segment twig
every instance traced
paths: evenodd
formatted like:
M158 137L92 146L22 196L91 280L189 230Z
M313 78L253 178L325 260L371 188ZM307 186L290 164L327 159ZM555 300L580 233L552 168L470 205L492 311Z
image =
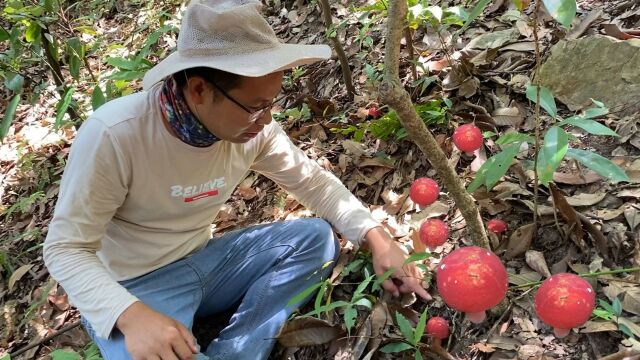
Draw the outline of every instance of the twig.
M75 328L80 325L80 321L77 321L68 325L67 325L56 332L52 334L45 337L38 341L28 345L21 349L16 351L15 353L10 353L8 358L14 358L37 346L39 346L48 341L62 334Z
M331 41L336 52L342 69L343 77L349 98L353 101L355 94L355 89L352 82L352 76L347 57L337 36L331 36L328 32L333 25L330 6L327 0L320 0L321 8L328 36Z
M407 49L409 56L412 75L414 82L418 80L417 70L415 60L414 50L413 43L413 35L412 30L408 25L405 29L405 38L407 45Z
M636 360L640 359L640 354L637 350L629 349L625 349L627 350L622 350L613 354L612 354L599 358L599 360Z
M489 241L478 209L472 197L467 192L460 177L449 164L447 157L435 139L413 107L410 96L401 84L399 76L400 41L406 25L405 20L408 9L407 0L390 1L388 15L387 32L385 45L384 78L379 90L383 100L395 110L410 139L418 146L441 177L464 218L468 227L468 231L475 244L490 249Z
M533 13L533 30L535 49L535 53L536 65L534 69L534 83L536 87L535 121L536 124L535 129L535 139L534 162L534 205L533 218L534 228L537 229L538 223L538 204L539 182L539 176L537 167L538 163L538 156L540 149L541 138L540 129L541 125L540 112L540 86L537 84L538 80L538 73L541 63L538 30L538 16L540 8L540 0L535 0L535 9ZM537 232L535 229L534 234Z

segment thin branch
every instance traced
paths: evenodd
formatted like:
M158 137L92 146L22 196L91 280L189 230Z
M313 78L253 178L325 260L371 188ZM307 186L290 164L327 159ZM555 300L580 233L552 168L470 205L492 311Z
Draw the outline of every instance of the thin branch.
M20 355L33 348L39 346L52 339L62 334L75 328L80 325L80 320L70 324L64 327L52 334L41 339L40 340L28 345L23 348L18 350L14 353L9 353L9 358L12 359L16 358Z
M328 36L331 41L336 52L341 66L343 77L349 98L353 101L355 94L355 89L352 82L352 76L347 57L339 40L338 40L337 36ZM330 6L327 0L320 0L321 10L327 31L328 32L333 25Z
M405 29L405 37L410 63L413 80L414 82L418 80L417 70L416 66L415 53L413 45L413 33L411 28L407 26Z
M409 137L421 150L439 174L464 218L466 222L468 231L475 244L490 249L489 241L479 211L472 197L468 194L460 177L456 172L454 168L450 166L446 155L413 107L410 96L401 84L399 76L400 41L406 26L405 21L408 8L406 0L391 1L389 5L385 57L384 61L385 65L384 80L379 90L383 100L395 110L402 124L407 130Z
M533 16L533 30L535 49L535 53L536 65L534 71L534 84L536 84L535 124L536 122L535 131L534 169L534 205L533 218L534 228L537 229L538 223L538 203L539 181L539 176L537 167L538 163L538 155L540 150L541 138L540 129L541 125L540 112L540 86L536 83L539 81L538 76L538 71L541 66L540 47L538 33L538 16L540 9L540 0L535 0L535 8ZM537 233L536 229L533 234Z

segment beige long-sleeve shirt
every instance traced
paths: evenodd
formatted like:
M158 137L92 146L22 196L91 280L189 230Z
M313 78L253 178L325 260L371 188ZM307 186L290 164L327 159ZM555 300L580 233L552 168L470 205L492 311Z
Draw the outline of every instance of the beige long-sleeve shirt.
M82 125L72 146L62 179L58 200L44 245L44 260L51 274L66 290L72 302L89 322L100 337L108 338L119 315L137 299L117 282L142 275L182 258L204 247L211 237L210 225L221 207L229 198L237 185L253 170L272 179L320 217L327 219L344 237L358 244L367 231L379 225L364 206L342 184L334 175L324 170L297 148L277 123L273 121L256 137L243 145L220 141L207 148L198 148L187 145L171 135L162 123L158 95L159 85L148 91L134 94L111 101L100 108Z

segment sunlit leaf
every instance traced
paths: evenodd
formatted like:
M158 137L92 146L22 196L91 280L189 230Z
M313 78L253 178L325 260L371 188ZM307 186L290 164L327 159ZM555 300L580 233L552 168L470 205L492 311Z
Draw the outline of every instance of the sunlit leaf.
M398 311L396 313L396 318L397 324L400 330L404 337L408 342L412 342L414 338L414 331L409 321Z
M467 189L468 192L473 192L478 189L481 185L485 185L488 191L504 176L512 164L515 157L518 154L521 142L516 142L505 147L502 151L488 159L478 170L474 180L469 185Z
M464 24L458 31L458 33L461 33L465 31L468 27L483 11L486 7L491 1L492 0L479 0L471 12Z
M616 132L594 120L585 119L577 117L571 117L557 124L557 126L572 125L581 128L589 133L596 135L609 136L620 137Z
M386 353L394 353L401 352L406 350L413 349L414 348L410 345L406 343L402 342L395 342L386 345L380 349L381 352Z
M68 88L65 93L62 99L58 103L56 110L56 119L54 124L54 128L57 129L62 125L62 121L67 110L71 103L74 90L73 88Z
M544 86L540 86L540 106L548 112L554 119L557 115L557 109L554 97L550 90ZM536 103L537 97L536 90L539 86L528 85L526 89L526 95L529 100Z
M546 133L543 146L538 155L537 170L538 168L539 179L541 183L546 185L553 179L553 175L566 154L568 149L568 134L561 128L557 126L552 126Z
M569 149L567 152L567 156L577 160L600 175L611 180L614 183L622 181L631 181L623 169L604 157L593 152L579 149Z
M418 344L422 337L423 336L426 324L427 314L427 309L425 309L422 313L416 326L414 337L412 343L414 346Z
M543 0L543 3L551 16L557 21L565 27L568 28L570 27L572 22L576 15L577 7L576 0Z
M17 107L19 103L20 99L20 95L15 95L7 108L5 113L3 117L2 123L0 125L0 143L7 134L13 121Z
M96 85L93 90L92 97L92 107L94 111L96 110L106 102L106 100L104 94L101 89L99 85Z

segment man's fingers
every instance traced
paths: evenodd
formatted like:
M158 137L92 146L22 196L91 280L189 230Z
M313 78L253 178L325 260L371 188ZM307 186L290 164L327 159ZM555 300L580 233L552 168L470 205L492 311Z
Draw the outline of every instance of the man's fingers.
M389 292L395 296L399 296L399 294L400 290L399 290L398 286L396 286L392 280L393 279L387 279L381 284L384 290L388 292Z
M186 350L180 350L183 352L177 352L180 356L181 359L193 359L192 354L199 352L198 346L195 338L189 329L188 329L180 323L178 323L177 326L184 340L186 346ZM175 347L174 350L178 350Z

